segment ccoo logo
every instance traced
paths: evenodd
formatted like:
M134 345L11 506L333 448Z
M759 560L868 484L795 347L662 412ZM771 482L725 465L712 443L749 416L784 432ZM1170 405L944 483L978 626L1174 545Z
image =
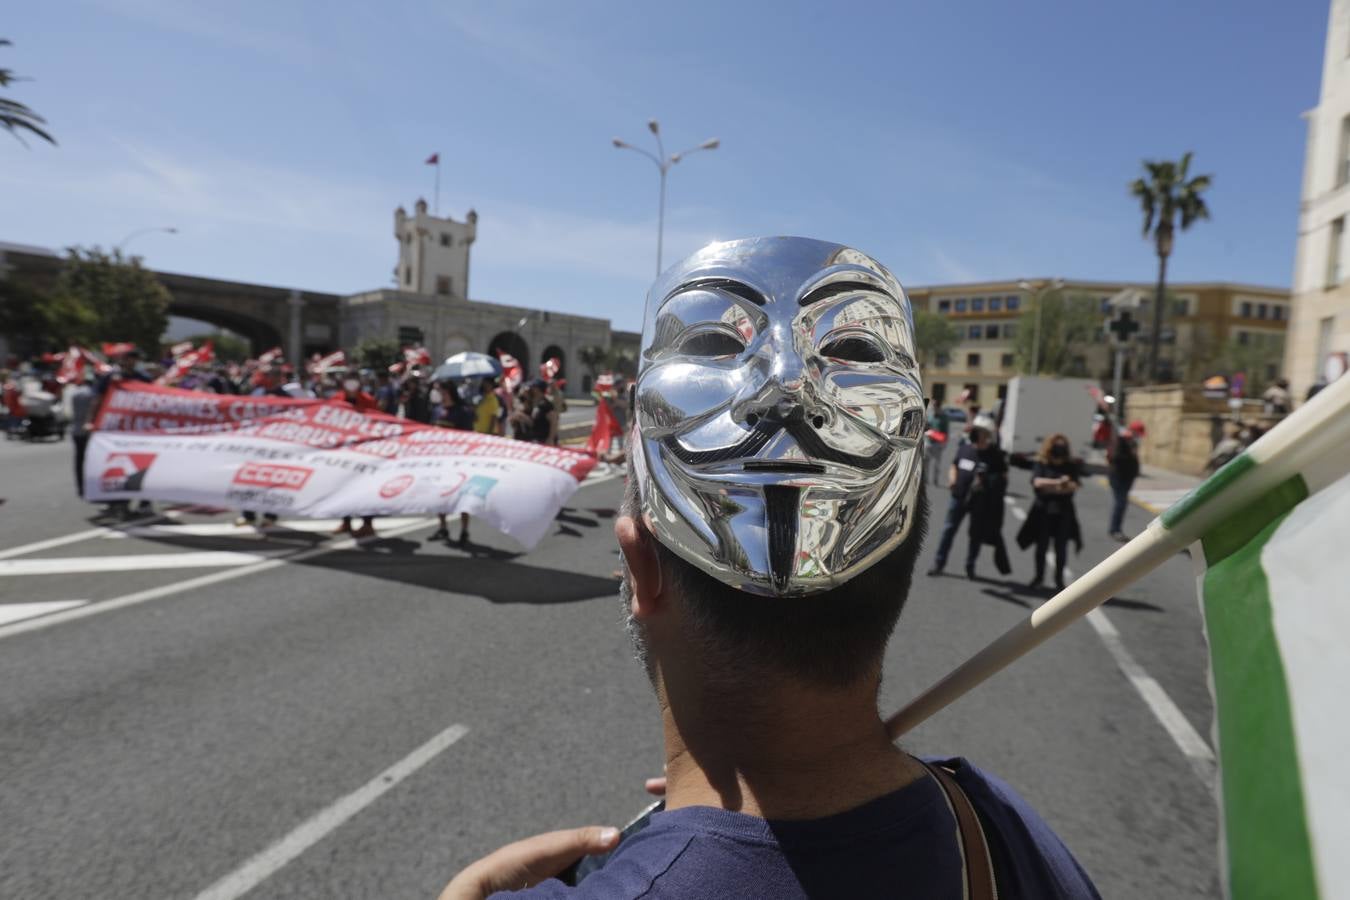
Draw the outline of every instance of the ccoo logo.
M158 454L153 453L128 453L116 452L109 454L104 470L100 476L101 489L105 492L128 492L141 490L146 473Z
M313 474L313 469L305 467L255 462L247 462L237 470L233 478L233 483L257 487L297 491L301 490Z

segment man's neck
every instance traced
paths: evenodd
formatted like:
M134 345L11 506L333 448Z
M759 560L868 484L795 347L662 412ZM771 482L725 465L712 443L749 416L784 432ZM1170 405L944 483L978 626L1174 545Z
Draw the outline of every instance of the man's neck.
M876 682L845 691L800 689L760 693L750 699L686 695L673 698L662 692L667 778L666 807L713 806L770 819L813 819L843 812L903 787L923 775L922 767L890 741L875 707Z

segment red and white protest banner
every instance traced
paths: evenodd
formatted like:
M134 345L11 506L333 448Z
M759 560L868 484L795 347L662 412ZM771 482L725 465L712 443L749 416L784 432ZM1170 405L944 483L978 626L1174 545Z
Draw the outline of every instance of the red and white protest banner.
M97 417L85 460L86 498L95 501L146 499L242 509L304 517L470 512L530 548L548 532L556 515L597 461L576 451L478 433L434 427L326 401L263 396L216 395L125 381L112 384Z
M309 365L310 374L323 375L337 369L346 369L347 363L344 351L339 350L321 357L317 353Z

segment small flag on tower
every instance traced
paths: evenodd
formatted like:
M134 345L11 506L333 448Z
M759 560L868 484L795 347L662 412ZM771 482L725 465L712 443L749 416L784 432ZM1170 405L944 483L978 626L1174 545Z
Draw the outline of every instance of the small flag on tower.
M426 159L425 164L430 165L439 165L439 152L434 153Z

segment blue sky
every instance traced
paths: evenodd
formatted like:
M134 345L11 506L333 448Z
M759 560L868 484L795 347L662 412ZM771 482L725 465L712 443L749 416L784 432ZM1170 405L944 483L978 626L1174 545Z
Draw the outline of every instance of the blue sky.
M666 264L710 240L787 232L849 243L873 253L908 284L1035 275L1151 280L1156 265L1125 187L1143 159L1194 151L1197 170L1214 173L1213 218L1179 240L1173 277L1287 285L1291 278L1305 132L1300 113L1317 104L1327 2L1054 2L729 3L512 2L438 3L205 2L201 0L51 0L14 7L0 28L16 45L0 51L2 63L33 79L7 91L45 115L61 146L0 138L0 240L51 246L113 244L140 226L176 225L180 234L141 236L132 246L153 268L335 292L388 286L396 256L391 211L432 191L431 151L443 160L441 209L460 217L472 206L481 215L470 292L477 299L605 316L621 328L637 328L654 265L657 174L650 161L611 148L611 137L649 141L644 122L657 116L672 151L717 136L723 146L680 163L670 175Z

